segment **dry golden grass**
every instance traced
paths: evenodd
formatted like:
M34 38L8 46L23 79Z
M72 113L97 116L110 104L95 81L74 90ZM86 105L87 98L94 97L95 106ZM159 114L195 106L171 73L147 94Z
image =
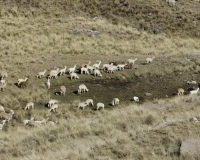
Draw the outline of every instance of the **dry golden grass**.
M1 160L52 159L130 159L196 159L192 156L184 157L179 155L179 149L181 141L193 137L199 137L199 123L190 122L191 117L196 117L199 121L199 96L190 96L186 95L169 99L155 99L140 105L133 102L122 102L115 109L107 105L105 110L97 111L88 106L83 110L77 108L78 103L84 101L85 97L77 97L68 101L64 97L60 100L57 112L49 112L46 103L53 97L53 93L59 90L61 82L68 87L76 87L83 80L69 81L66 76L51 80L52 87L49 92L45 87L46 78L34 79L37 73L46 69L50 70L57 67L62 68L67 65L67 70L75 64L80 65L90 60L92 64L99 60L105 63L116 60L121 60L125 61L129 58L138 58L134 69L129 72L117 72L113 75L103 74L104 79L116 79L121 80L136 77L147 78L153 75L158 77L181 76L185 73L194 70L199 73L199 59L190 57L190 64L185 57L192 53L198 54L200 48L198 12L190 3L183 0L177 1L186 8L180 6L176 9L168 6L164 1L149 1L145 4L141 4L140 1L111 1L103 3L103 1L81 1L77 0L70 2L61 0L57 1L38 1L22 1L5 1L1 3L0 20L1 43L0 47L1 53L0 71L7 71L9 75L7 79L8 85L4 92L0 92L1 96L0 104L4 106L7 113L13 108L15 112L13 119L5 125L0 135L0 148ZM47 124L37 128L33 128L23 125L23 120L35 117L36 121L46 117L53 121L59 121L55 127ZM161 23L163 28L167 32L167 36L152 33L151 26ZM29 77L29 83L27 88L21 89L16 86L17 79ZM144 65L145 58L156 55L155 63ZM26 103L31 101L35 103L35 108L28 111L24 110ZM164 121L172 121L171 125L155 127ZM86 30L99 31L100 35L87 34ZM171 18L173 14L183 17L179 20ZM85 80L99 80L92 77L84 76ZM147 15L149 11L156 14L156 18ZM196 26L192 26L192 17L197 22ZM70 34L74 30L79 30L80 34ZM92 19L98 14L98 19ZM182 87L183 83L176 87ZM192 3L198 5L197 1ZM188 76L188 80L193 79Z
M141 159L152 158L158 159L163 158L167 155L169 159L178 159L177 154L177 149L180 145L180 141L189 136L198 136L198 123L190 122L188 118L196 116L199 111L198 108L194 108L195 105L189 102L190 106L187 104L181 103L181 105L174 105L174 107L159 109L159 104L157 109L148 109L141 106L131 105L117 110L109 111L93 116L82 117L72 116L67 119L59 118L59 122L57 126L51 127L48 125L33 129L18 125L15 129L16 136L10 136L9 134L12 130L11 126L7 126L7 132L2 132L1 136L2 158L9 158L8 153L12 153L12 159L61 159L77 159L81 158L86 159L94 158L97 159L102 157L105 159L128 159L137 158ZM170 126L155 128L156 124L161 122L164 120L170 120L174 121ZM171 103L178 101L180 102L180 97L168 101ZM166 105L165 101L159 101L160 105ZM179 122L181 119L187 121ZM14 141L13 145L9 144ZM152 104L148 104L150 108ZM7 141L7 145L5 145L5 141ZM191 112L191 107L194 110ZM190 127L190 130L185 129ZM68 114L72 114L70 111ZM159 112L163 112L160 115ZM46 154L44 158L44 153Z

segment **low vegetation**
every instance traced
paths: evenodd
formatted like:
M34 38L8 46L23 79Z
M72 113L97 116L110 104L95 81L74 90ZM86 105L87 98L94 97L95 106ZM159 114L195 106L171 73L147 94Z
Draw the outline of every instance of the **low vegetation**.
M4 90L0 92L1 98L0 103L7 113L14 109L14 116L8 123L6 122L0 134L0 151L2 160L51 159L147 159L199 159L192 155L180 155L180 145L183 140L191 138L199 138L199 123L192 121L193 116L199 120L199 95L189 95L189 88L196 89L198 85L187 85L187 81L195 80L199 83L200 20L199 1L195 0L190 1L178 0L175 7L167 4L165 0L134 1L128 0L123 1L117 0L110 1L104 0L96 1L76 0L72 1L62 0L53 1L40 0L28 1L30 0L17 1L3 0L0 5L0 34L1 43L0 47L1 53L0 71L8 72L7 85ZM36 78L37 74L46 70L45 76L53 69L66 67L66 71L76 65L77 69L90 61L92 65L101 61L100 69L103 64L115 61L126 61L131 58L138 58L131 69L127 69L110 74L101 71L103 77L96 77L92 75L79 75L80 79L70 80L70 75L66 73L56 79L51 79L51 85L48 91L46 87L47 78ZM23 120L33 118L37 120L48 119L47 123L38 127L24 126ZM58 100L58 109L54 112L48 112L48 103L50 99ZM94 100L94 106L78 109L78 104L90 98ZM78 86L83 83L88 87L89 91L81 95L77 94ZM17 84L19 79L23 79L28 77L28 86L20 89ZM143 103L137 103L131 100L133 96L139 96L145 99ZM121 104L114 106L108 105L115 97L119 98ZM60 86L66 86L65 96L59 96ZM105 103L105 109L95 110L98 102ZM181 96L177 96L177 88L185 88L185 93ZM34 102L34 108L23 110L28 102ZM149 65L145 63L146 58L156 57ZM48 124L49 121L57 122L55 126ZM146 97L145 93L152 93Z

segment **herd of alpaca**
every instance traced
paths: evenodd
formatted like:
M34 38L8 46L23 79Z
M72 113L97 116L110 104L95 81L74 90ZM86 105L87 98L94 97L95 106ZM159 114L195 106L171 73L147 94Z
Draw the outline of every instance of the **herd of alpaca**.
M91 66L91 62L90 60L87 64L83 64L80 68L76 69L76 65L68 69L68 73L70 76L70 80L75 80L80 78L76 72L78 72L81 74L91 74L94 76L102 77L102 72L109 73L113 73L116 71L133 68L132 67L138 59L137 58L133 59L128 59L127 62L119 61L111 62L107 64L103 64L101 68L101 61L99 61ZM58 76L64 76L67 72L67 66L63 67L65 68L59 69L59 68L52 70L50 70L47 76L46 75L47 79L46 85L47 89L50 89L51 85L50 84L51 79L57 79ZM12 110L11 109L10 113L6 113L4 107L0 105L0 120L1 118L2 122L0 125L0 129L2 130L5 123L10 121L14 115L14 111ZM58 122L49 121L49 118L43 119L39 121L34 120L33 116L30 120L27 120L27 119L23 121L24 125L27 125L33 127L38 127L47 122L52 125L54 125ZM50 99L48 103L47 102L48 112L56 112L59 107L58 100L54 99ZM7 85L7 81L5 80L9 77L8 76L7 72L3 71L0 76L1 76L0 86L0 90L3 91ZM18 79L18 81L16 84L19 88L26 89L24 88L28 87L28 82L29 78L25 77L24 79ZM94 106L94 102L93 99L87 99L87 100L78 104L78 108L83 109L88 106ZM85 84L80 84L78 87L77 93L80 94L85 93L89 91ZM37 79L41 79L46 76L45 75L48 70L43 70L45 71L37 72L39 73L35 76ZM28 102L24 108L24 110L27 110L34 109L34 102ZM144 101L144 97L140 97L134 96L134 97L130 99L138 103ZM103 109L105 108L105 104L99 101L96 105L96 110ZM114 98L110 103L111 106L119 105L120 100L118 99L120 98ZM66 87L63 85L64 86L60 86L60 94L61 96L65 96L66 91ZM156 56L152 56L154 57L144 59L146 64L152 63ZM184 95L185 92L183 88L179 88L177 94L180 95ZM192 90L189 93L190 95L197 94L199 90L199 88ZM196 81L187 81L186 83L189 85L193 84L197 84Z

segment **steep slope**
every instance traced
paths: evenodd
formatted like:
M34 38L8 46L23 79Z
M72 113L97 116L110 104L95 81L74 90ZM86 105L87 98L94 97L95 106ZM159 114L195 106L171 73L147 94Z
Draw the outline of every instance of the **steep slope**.
M31 18L32 17L43 16L46 18L58 17L57 18L73 16L93 17L100 16L105 18L114 24L123 24L127 26L131 26L140 30L144 30L153 33L164 33L169 36L174 35L187 36L191 36L200 37L200 4L197 0L192 1L182 0L176 1L176 5L174 6L168 4L163 0L134 0L136 1L128 0L102 0L98 1L76 0L72 1L68 0L61 0L43 1L37 0L31 1L27 0L21 1L10 1L6 0L1 3L1 17L8 16L17 16L15 17L23 16Z

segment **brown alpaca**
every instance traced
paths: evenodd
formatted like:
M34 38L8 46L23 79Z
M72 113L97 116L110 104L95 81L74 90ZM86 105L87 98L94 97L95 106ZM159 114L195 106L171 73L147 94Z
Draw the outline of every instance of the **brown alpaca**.
M125 69L132 69L132 64L128 62L125 67Z
M7 82L3 84L0 84L0 90L3 91L4 91L5 86L6 88L7 83Z
M82 64L82 67L87 68L87 65L88 67L91 63L91 61L90 61L86 64Z
M24 88L27 87L28 83L28 78L27 80L20 83L19 86L20 88Z

